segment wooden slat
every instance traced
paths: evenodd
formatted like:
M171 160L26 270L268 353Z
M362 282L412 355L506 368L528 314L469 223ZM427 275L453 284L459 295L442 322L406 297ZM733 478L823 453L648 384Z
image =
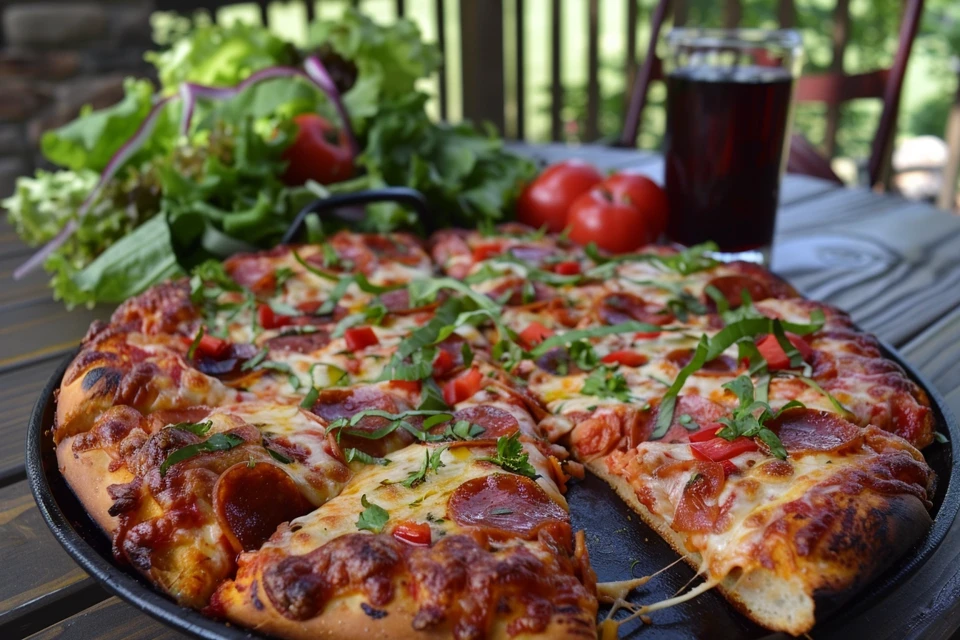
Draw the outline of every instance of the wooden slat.
M396 13L398 17L405 17L406 13L406 5L405 0L396 0Z
M14 479L22 479L24 472L24 453L27 422L31 411L47 381L61 361L61 358L50 358L0 374L0 404L3 408L0 418L0 486L4 486Z
M676 0L672 3L673 7L673 23L675 27L681 27L686 25L688 17L689 6L687 0Z
M13 227L9 223L5 215L0 216L0 256L12 259L16 256L21 256L18 264L27 258L25 257L35 251L23 244Z
M503 20L503 0L460 0L460 14L463 82L463 110L465 118L478 122L489 121L502 135L505 129L504 106L505 102L504 81Z
M926 329L900 349L901 354L912 364L943 393L955 416L960 416L960 307Z
M94 309L78 308L68 312L62 303L48 298L31 303L3 309L3 321L0 325L0 373L20 365L56 356L74 347L84 335L93 319L107 319L113 309L102 306Z
M588 0L587 8L588 12L587 19L588 38L587 59L588 68L586 118L583 139L587 141L596 141L599 137L600 88L599 79L599 0Z
M739 27L741 22L743 10L740 0L724 0L722 20L723 27L729 29Z
M563 125L562 118L563 96L562 67L561 57L562 15L561 0L551 0L551 36L550 53L551 75L551 100L550 104L551 126L551 140L560 141L563 136Z
M7 638L19 637L43 628L53 621L80 611L106 597L105 593L87 576L59 546L41 518L25 480L0 489L0 562L6 577L0 583L0 637Z
M795 27L797 23L797 12L794 0L779 0L777 9L778 21L781 29L790 29Z
M14 280L12 276L13 272L25 259L25 255L16 253L9 254L0 249L0 281L3 285L0 289L0 314L4 307L49 297L50 293L48 283L50 276L41 269L35 270L20 280Z
M608 148L594 145L578 147L557 144L541 145L512 142L507 145L510 150L519 154L528 155L545 164L550 164L575 157L596 164L601 171L606 171L628 167L646 171L644 167L657 164L661 162L658 155L649 152L637 150Z
M637 29L639 17L638 4L637 0L626 0L626 18L625 22L626 34L626 47L624 69L626 81L625 88L625 95L628 96L632 95L633 86L636 79L637 67Z
M86 640L94 638L101 640L182 640L188 637L156 621L115 597L106 600L99 604L30 636L28 640Z

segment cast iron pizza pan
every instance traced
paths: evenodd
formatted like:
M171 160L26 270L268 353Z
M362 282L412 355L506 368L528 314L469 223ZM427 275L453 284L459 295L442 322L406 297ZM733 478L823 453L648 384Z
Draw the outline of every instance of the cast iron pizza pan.
M94 524L58 472L51 432L55 412L54 393L68 364L75 354L69 355L50 379L31 414L27 440L26 465L31 488L45 521L66 551L108 591L162 622L194 636L211 640L265 637L206 617L198 612L178 606L132 570L115 562L107 537ZM591 477L570 487L568 495L574 529L585 529L592 562L600 581L613 581L648 575L674 562L678 556L659 536L640 521L603 482ZM820 640L838 635L837 622L862 614L872 602L895 591L908 576L921 570L943 539L960 508L960 473L953 463L960 458L960 425L945 405L942 397L890 348L885 346L886 355L901 365L930 396L939 432L946 434L950 442L932 444L923 453L939 479L933 502L933 527L914 548L842 608L842 614L836 613L822 621L810 635ZM622 629L632 637L650 640L665 638L697 638L750 639L773 636L733 610L718 593L709 592L696 599L652 615L653 625L636 624ZM693 570L681 562L633 593L632 601L653 602L672 596L695 578Z

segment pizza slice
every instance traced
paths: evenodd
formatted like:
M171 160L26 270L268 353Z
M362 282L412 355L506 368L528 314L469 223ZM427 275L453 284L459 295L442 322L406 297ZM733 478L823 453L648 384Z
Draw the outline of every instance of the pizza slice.
M691 444L649 442L587 462L588 469L602 478L706 580L691 595L716 586L744 614L767 628L799 635L809 631L815 621L844 602L916 543L927 532L934 477L919 451L900 438L872 426L862 428L833 414L807 408L791 408L763 423L784 447L779 453L751 438L742 437L729 441L716 435L717 422ZM637 614L655 610L655 606L635 608Z
M207 611L237 623L289 638L426 637L594 638L597 600L582 535L572 535L565 501L558 488L553 465L518 431L492 440L484 437L520 422L507 410L474 404L471 413L459 408L452 424L467 423L455 441L420 443L403 448L369 464L353 463L356 474L341 494L315 511L286 525L258 551L241 555L238 575L218 590ZM474 440L468 438L475 421L487 425Z
M282 523L304 514L338 494L350 474L336 441L325 432L322 422L298 407L256 402L227 405L213 409L199 406L175 411L157 411L145 417L131 407L119 406L109 408L89 431L62 439L56 449L61 472L83 505L112 540L115 557L141 572L184 605L202 608L219 583L233 573L237 553L258 548Z

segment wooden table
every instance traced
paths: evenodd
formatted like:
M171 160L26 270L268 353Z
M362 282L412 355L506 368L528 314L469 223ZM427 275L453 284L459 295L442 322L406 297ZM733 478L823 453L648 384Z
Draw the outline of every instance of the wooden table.
M773 267L810 297L830 302L848 310L859 324L890 342L942 392L955 414L960 414L960 219L928 206L802 177L787 176L783 184ZM68 310L51 299L42 273L14 283L10 273L29 253L6 223L0 226L0 404L4 409L0 418L0 564L5 578L0 582L0 638L36 637L93 638L179 638L178 634L103 591L60 548L40 518L25 480L23 453L27 416L48 376L95 318L107 318L110 308ZM875 638L948 637L960 627L960 525L958 521L930 563L931 569L911 578L895 601L881 601L867 613ZM552 162L566 156L583 157L605 168L636 168L661 180L663 159L653 154L596 147L571 148L543 146L517 148ZM934 603L945 605L943 616L924 615ZM862 637L851 627L849 637Z

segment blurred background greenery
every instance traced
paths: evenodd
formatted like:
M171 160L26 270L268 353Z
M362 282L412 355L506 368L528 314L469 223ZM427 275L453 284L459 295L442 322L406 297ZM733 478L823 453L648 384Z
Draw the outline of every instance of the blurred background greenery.
M898 126L899 138L926 135L943 136L948 110L956 93L958 75L953 63L960 50L960 3L955 0L927 0L924 18L909 65ZM895 52L902 5L901 0L851 0L851 30L844 60L845 71L854 73L889 65ZM525 132L529 141L549 140L549 0L525 0ZM600 81L602 100L600 130L602 137L611 138L620 130L624 108L625 2L600 2ZM564 0L562 4L565 135L569 141L578 141L586 109L587 47L586 19L588 8L587 0ZM805 74L825 70L831 65L833 0L797 0L797 20L806 48ZM880 111L879 100L850 101L841 108L836 157L862 158L867 157ZM446 3L449 118L454 121L462 117L457 2ZM296 42L305 38L305 12L300 2L275 2L270 7L271 28ZM662 83L653 83L639 146L649 149L659 149L664 125L663 104L665 89ZM817 146L823 142L825 105L801 105L796 114L796 128ZM777 28L776 3L771 0L743 0L742 26ZM689 0L688 26L721 26L721 3L712 0ZM406 15L419 23L427 40L436 38L434 0L407 0ZM259 9L253 4L239 4L220 9L216 20L228 23L234 20L260 23ZM363 10L382 22L397 18L394 0L363 0ZM638 51L644 51L649 35L648 20L657 0L638 0L641 18L638 30ZM515 0L504 0L507 60L512 60L512 20ZM316 3L319 17L335 17L348 4L327 1ZM176 30L172 16L160 14L154 17L154 27L159 36ZM517 97L507 75L508 135L510 104ZM436 83L425 83L424 89L436 93Z

